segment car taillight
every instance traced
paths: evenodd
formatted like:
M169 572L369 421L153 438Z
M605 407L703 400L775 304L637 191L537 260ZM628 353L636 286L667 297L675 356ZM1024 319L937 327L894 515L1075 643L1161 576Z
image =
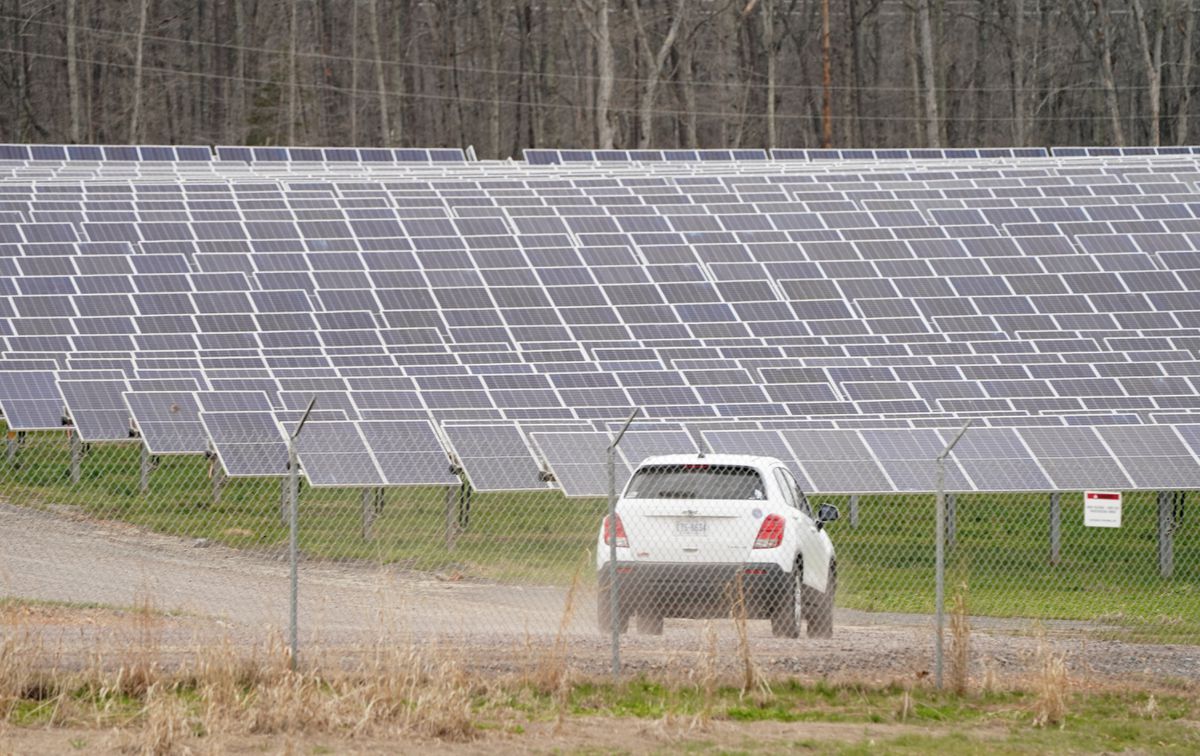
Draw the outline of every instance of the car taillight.
M753 549L765 549L776 548L782 543L785 525L785 520L780 515L771 514L764 519L756 537Z
M616 515L615 522L615 535L617 547L628 547L628 540L620 517ZM605 516L603 528L604 542L607 545L611 545L613 536L609 518Z

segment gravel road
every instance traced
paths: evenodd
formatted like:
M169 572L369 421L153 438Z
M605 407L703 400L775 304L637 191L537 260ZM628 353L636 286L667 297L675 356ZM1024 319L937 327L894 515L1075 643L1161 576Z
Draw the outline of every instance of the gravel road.
M181 650L226 639L235 644L258 645L286 628L288 613L288 567L280 559L148 532L124 524L80 519L67 512L39 511L0 504L0 594L18 598L127 607L146 602L169 615L157 623L158 648ZM369 566L306 562L300 568L300 626L304 649L349 650L382 638L409 639L464 651L463 656L478 667L503 671L526 663L557 636L564 613L566 589L444 579L423 573L399 572ZM889 681L924 677L932 668L933 625L929 617L837 610L835 639L821 642L772 639L766 622L749 622L751 647L757 664L767 672L800 676ZM1047 642L1066 655L1075 674L1106 681L1200 679L1200 647L1133 644L1097 639L1084 623L1047 623ZM1026 674L1038 642L1026 621L977 618L972 621L971 649L978 675L988 670L1000 681ZM669 619L662 637L626 636L621 650L628 670L675 670L685 675L696 666L704 623ZM594 629L595 595L579 595L565 634L571 664L581 672L598 674L607 670L608 644ZM21 629L62 652L86 653L133 630L115 624L50 619ZM732 622L716 622L722 658L733 664L737 637ZM0 624L0 633L14 633L14 626Z

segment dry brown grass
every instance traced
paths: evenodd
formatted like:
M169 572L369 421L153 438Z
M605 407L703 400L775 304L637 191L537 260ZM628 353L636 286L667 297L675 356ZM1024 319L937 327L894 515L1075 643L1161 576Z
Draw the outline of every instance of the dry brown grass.
M763 697L769 697L771 692L768 684L755 663L749 637L748 622L748 613L742 576L740 571L730 587L731 597L730 615L734 622L737 638L737 654L742 670L742 695L753 692Z
M1065 724L1070 684L1065 653L1055 651L1047 641L1043 630L1036 649L1032 679L1032 685L1035 696L1033 724L1038 727L1061 727Z
M950 618L951 642L949 665L950 690L958 695L965 695L968 691L970 680L970 626L967 605L967 584L964 582L959 585L959 589L954 598Z

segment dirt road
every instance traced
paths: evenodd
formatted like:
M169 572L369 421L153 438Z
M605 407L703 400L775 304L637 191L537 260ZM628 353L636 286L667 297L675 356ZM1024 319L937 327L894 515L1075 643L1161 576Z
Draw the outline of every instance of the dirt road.
M162 648L184 649L221 638L236 644L259 645L288 627L288 563L270 557L148 532L125 524L78 519L68 513L37 511L0 504L0 594L21 599L128 607L146 603L167 615L158 626ZM459 649L478 667L505 669L529 662L529 649L553 642L562 622L566 600L565 588L473 582L368 566L305 562L301 565L299 619L303 648L351 649L379 639L407 639ZM749 622L751 648L757 663L768 672L800 676L886 680L918 677L932 670L933 631L929 617L837 610L835 639L819 642L772 639L766 622ZM1128 644L1094 639L1077 623L1050 623L1049 642L1064 652L1076 671L1100 678L1200 678L1200 647ZM701 647L704 622L668 620L662 637L626 635L621 649L627 670L673 669L688 673ZM973 622L972 658L999 678L1022 675L1028 667L1037 641L1028 634L1029 622L978 619ZM579 595L565 631L570 662L583 672L603 673L607 668L609 642L594 631L594 595ZM86 651L115 629L49 621L36 630L57 649ZM733 660L736 638L733 622L717 622L722 656Z

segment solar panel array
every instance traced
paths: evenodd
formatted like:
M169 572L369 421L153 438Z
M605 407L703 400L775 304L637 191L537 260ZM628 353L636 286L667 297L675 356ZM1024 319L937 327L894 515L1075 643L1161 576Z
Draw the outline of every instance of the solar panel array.
M551 478L569 495L597 495L607 489L603 458L612 424L639 406L646 418L620 449L619 479L648 454L704 450L765 453L785 459L808 490L855 493L930 490L933 458L966 417L976 422L947 471L951 490L1186 487L1200 477L1195 443L1200 420L1200 169L1194 148L906 150L527 151L525 162L474 162L456 150L44 146L0 145L0 406L11 431L76 427L83 442L121 442L136 430L153 454L216 453L228 475L285 475L286 436L314 395L319 410L298 451L311 484L332 486L451 485L458 467L478 490L544 489Z

